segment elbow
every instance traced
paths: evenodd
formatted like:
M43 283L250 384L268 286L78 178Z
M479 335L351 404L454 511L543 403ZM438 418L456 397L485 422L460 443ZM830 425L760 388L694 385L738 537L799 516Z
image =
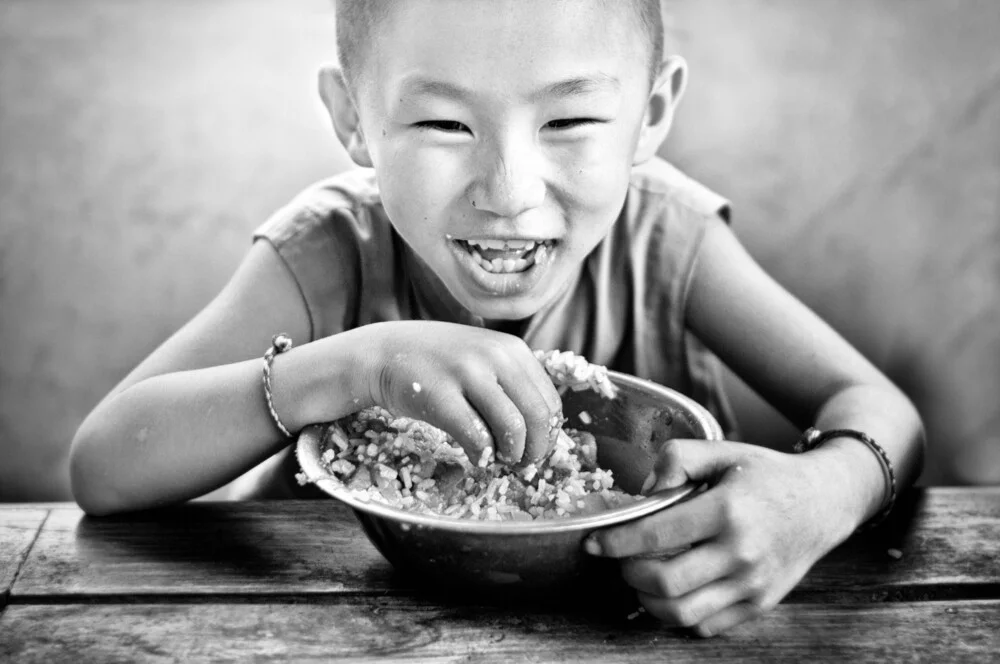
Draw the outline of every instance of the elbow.
M914 471L914 476L919 477L923 472L927 454L927 438L925 425L921 416L915 405L908 398L907 400L912 410L913 426L913 436L915 448Z
M912 467L910 474L914 481L922 474L927 452L927 437L923 419L913 400L897 385L890 383L890 388L896 396L899 405L893 410L896 414L895 420L898 431L908 442L912 461Z
M74 437L70 448L69 461L69 470L71 490L74 500L85 513L91 516L105 516L126 510L113 482L113 474L104 456L100 454L98 448L101 441L106 439L90 417L81 424Z

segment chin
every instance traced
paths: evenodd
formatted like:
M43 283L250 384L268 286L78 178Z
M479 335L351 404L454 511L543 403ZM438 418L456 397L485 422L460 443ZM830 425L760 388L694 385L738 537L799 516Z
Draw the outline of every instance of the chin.
M466 296L459 299L461 303L472 315L489 320L507 320L511 321L529 319L545 307L545 299L534 297L530 298L522 297L504 297L499 295L493 298L486 299L468 294L463 294Z
M485 303L481 300L465 303L464 306L474 315L487 320L506 321L515 321L530 318L543 308L543 304L536 304L528 302L503 302Z

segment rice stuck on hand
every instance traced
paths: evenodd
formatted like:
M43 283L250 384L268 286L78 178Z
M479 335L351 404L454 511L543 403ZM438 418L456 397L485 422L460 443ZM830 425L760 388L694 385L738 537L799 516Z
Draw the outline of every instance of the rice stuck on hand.
M449 434L423 421L405 417L396 417L381 407L371 407L326 426L321 447L321 461L327 472L358 500L376 502L411 511L459 518L500 521L526 521L596 513L641 499L614 487L612 472L597 466L597 444L592 434L563 426L565 422L557 419L553 424L561 427L552 451L538 462L515 468L498 461L489 447L473 461ZM535 353L557 386L573 389L592 389L612 399L616 393L605 370L569 352Z

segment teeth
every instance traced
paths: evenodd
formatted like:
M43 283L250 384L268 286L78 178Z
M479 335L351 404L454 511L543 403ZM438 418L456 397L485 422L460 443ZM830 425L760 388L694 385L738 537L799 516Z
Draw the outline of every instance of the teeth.
M501 259L499 258L488 261L481 257L477 251L472 254L475 261L486 271L493 273L509 273L520 272L528 268L533 264L533 260L519 258L517 259Z
M549 247L548 243L525 240L502 241L498 240L465 240L469 247L469 253L475 262L484 270L491 273L509 274L523 271L535 264L539 264L545 261L549 252ZM521 251L522 257L516 258L495 258L491 260L486 260L479 251L487 249L495 249ZM535 250L534 254L528 258L524 258L531 250Z
M497 239L477 240L471 239L466 241L470 246L482 249L507 250L531 250L536 246L536 242L528 240L501 240Z

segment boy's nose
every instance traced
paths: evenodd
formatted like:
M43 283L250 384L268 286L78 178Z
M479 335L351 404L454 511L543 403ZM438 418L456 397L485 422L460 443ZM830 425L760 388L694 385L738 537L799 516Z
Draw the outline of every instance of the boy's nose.
M501 152L496 152L485 159L478 177L470 189L468 196L472 205L477 209L484 210L505 218L513 218L526 211L541 205L545 195L545 183L539 172L539 165L529 149L516 151L506 150Z

